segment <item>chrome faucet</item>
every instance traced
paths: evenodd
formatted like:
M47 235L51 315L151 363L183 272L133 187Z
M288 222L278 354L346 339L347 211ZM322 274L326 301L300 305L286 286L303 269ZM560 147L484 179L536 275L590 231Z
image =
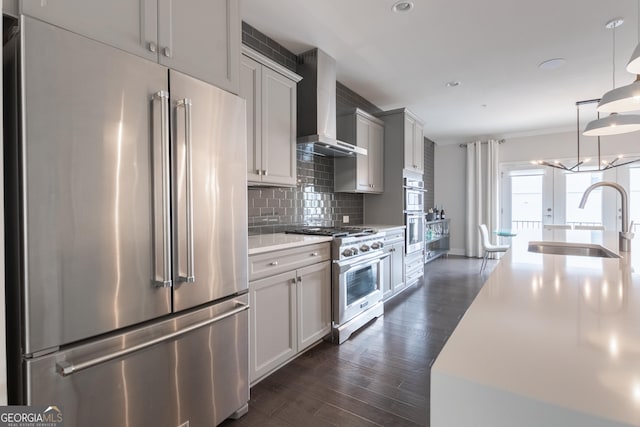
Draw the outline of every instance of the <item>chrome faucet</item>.
M631 252L631 241L635 235L630 230L630 226L628 222L629 213L628 208L628 196L624 188L618 183L604 181L595 183L586 189L579 204L579 208L583 209L587 201L587 199L592 190L599 187L610 187L615 189L620 193L622 202L622 230L619 234L619 250L625 252Z

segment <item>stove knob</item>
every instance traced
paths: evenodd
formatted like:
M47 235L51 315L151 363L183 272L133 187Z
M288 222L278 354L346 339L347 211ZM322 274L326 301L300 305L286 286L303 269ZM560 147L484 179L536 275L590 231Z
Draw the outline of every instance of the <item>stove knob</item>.
M360 247L360 251L362 252L366 252L369 251L370 247L368 245L364 244Z
M371 249L373 249L375 250L383 248L383 243L381 242L375 242L371 244Z
M358 249L354 247L350 247L352 248L346 248L342 253L342 254L344 257L348 257L353 256L358 254Z

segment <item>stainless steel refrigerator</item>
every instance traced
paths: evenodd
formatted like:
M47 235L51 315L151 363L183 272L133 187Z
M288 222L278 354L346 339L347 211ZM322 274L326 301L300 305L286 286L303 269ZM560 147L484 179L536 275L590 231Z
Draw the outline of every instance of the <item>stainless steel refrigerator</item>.
M65 426L212 426L232 415L243 415L249 398L248 373L247 222L245 101L234 95L170 69L31 18L20 17L17 34L5 43L5 164L6 172L8 328L10 404L56 405L62 410Z

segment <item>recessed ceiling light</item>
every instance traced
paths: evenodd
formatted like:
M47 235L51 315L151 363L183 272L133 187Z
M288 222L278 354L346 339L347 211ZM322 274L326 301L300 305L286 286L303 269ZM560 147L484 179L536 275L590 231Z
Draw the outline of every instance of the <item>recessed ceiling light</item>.
M414 5L412 1L400 0L395 3L392 7L392 11L399 13L409 12L409 11L413 9Z
M445 84L448 87L456 87L461 85L461 82L459 81L450 81Z
M538 68L544 70L552 70L557 69L561 67L567 62L566 59L562 58L555 58L544 61L538 65Z

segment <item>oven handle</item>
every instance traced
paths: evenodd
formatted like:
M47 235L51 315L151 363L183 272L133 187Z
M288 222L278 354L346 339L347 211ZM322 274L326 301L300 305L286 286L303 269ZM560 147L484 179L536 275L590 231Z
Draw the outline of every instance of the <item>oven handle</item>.
M358 259L357 262L345 262L335 261L339 269L339 273L341 274L355 268L364 268L375 264L380 262L391 255L388 253L380 253L373 256L366 257L365 259Z

